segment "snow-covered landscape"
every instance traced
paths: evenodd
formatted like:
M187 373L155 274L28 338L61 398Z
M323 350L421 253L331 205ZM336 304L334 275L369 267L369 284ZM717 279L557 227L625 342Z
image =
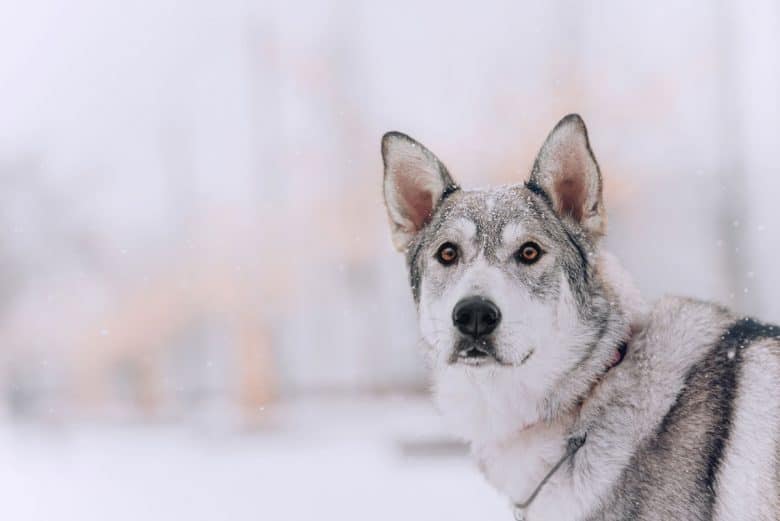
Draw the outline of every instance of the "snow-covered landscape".
M462 448L443 442L436 415L424 399L399 397L360 401L337 399L291 403L268 408L266 422L249 432L218 426L71 425L54 428L37 425L0 426L0 485L3 491L0 518L29 521L76 520L80 521L255 520L306 521L319 520L436 520L459 521L507 518L511 514L504 500L487 485Z

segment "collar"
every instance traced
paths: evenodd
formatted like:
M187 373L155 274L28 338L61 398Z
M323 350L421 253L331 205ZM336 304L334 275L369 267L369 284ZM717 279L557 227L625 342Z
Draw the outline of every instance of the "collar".
M617 347L609 365L606 372L608 372L622 362L627 354L628 344L625 340Z

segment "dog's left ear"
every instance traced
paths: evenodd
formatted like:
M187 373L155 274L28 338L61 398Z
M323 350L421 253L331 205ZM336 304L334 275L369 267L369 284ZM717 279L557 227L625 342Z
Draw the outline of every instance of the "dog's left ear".
M575 113L564 117L549 134L537 157L527 186L533 190L543 192L551 202L556 213L563 219L572 219L577 223L594 239L604 235L606 224L606 218L602 197L602 182L599 167L591 150L586 127L581 117Z

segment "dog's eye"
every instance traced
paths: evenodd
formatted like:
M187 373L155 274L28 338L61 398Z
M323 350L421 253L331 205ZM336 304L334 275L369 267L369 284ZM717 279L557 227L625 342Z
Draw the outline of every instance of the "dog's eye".
M523 244L515 254L515 259L520 263L528 265L535 263L540 257L542 253L540 246L534 242L529 241Z
M440 246L436 254L436 258L441 264L445 265L451 265L457 260L458 256L458 250L457 246L452 243L448 242Z

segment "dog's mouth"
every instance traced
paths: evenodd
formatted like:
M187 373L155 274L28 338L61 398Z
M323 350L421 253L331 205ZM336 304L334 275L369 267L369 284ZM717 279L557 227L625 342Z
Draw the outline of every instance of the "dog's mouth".
M473 366L479 366L495 364L502 365L506 365L498 355L492 341L486 340L473 341L473 340L462 339L457 342L450 358L450 364L461 364Z
M485 363L498 362L494 354L481 349L475 346L459 350L456 355L456 362L468 365L473 365L477 366L485 364Z

